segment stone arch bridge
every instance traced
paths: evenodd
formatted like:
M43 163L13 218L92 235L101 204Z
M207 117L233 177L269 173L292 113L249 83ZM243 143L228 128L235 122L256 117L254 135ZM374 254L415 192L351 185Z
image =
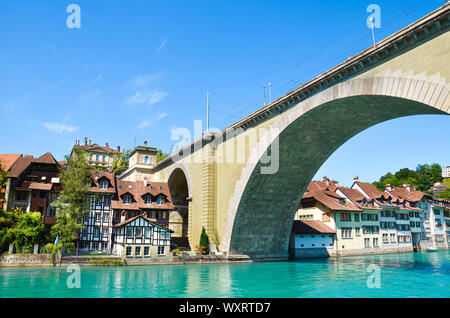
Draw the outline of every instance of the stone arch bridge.
M220 237L220 251L227 251L231 255L247 255L254 258L287 258L290 232L294 216L302 195L311 179L326 160L336 149L358 133L376 124L398 117L421 114L439 114L448 115L450 111L450 47L449 16L450 4L447 4L362 52L218 133L208 133L164 160L155 167L155 181L168 181L172 189L174 198L188 206L188 236L191 246L198 244L201 231L203 226L211 238L216 234Z

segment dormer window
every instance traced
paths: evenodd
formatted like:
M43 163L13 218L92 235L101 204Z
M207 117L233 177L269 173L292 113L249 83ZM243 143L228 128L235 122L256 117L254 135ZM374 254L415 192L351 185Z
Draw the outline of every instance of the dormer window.
M160 205L166 204L165 203L165 198L162 196L158 196L157 200L157 204Z
M106 181L100 181L100 189L108 189L108 182Z
M152 202L151 197L150 195L146 195L144 198L144 204L151 204Z
M162 186L158 187L161 189L159 190L163 190L163 187Z
M124 196L123 199L123 203L126 204L131 204L132 199L131 195L128 194Z

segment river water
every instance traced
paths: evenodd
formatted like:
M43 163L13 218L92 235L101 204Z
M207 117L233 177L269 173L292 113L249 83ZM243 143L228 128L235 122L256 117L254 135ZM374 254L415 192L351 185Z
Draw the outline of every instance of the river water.
M341 257L337 259L316 259L297 261L261 263L180 265L176 266L96 267L81 267L79 274L79 288L75 288L76 274L64 267L50 268L0 268L0 297L18 297L22 298L41 297L100 297L104 298L117 297L170 297L247 297L251 298L350 297L450 297L450 250L430 253L415 253Z

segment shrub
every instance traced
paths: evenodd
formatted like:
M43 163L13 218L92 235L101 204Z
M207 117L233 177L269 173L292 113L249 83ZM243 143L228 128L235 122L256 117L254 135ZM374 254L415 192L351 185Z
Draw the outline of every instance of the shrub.
M200 245L201 253L204 254L209 254L209 245L210 243L209 238L204 227L202 227L202 231L201 233L199 247Z
M125 265L123 261L119 259L101 259L99 260L95 259L91 259L90 258L89 263L98 265L107 266L123 266Z
M54 245L51 243L47 243L49 244L46 244L45 248L45 252L49 254L51 254L53 251Z

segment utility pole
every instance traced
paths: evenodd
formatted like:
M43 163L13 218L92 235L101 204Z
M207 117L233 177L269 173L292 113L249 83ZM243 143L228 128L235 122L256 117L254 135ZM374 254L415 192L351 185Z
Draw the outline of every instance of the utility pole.
M268 83L269 89L269 104L271 104L271 82Z
M266 88L265 83L263 87L264 93L264 107L266 104L266 91L265 90Z
M206 126L207 124L206 133L210 132L209 131L209 89L207 89L207 113Z

